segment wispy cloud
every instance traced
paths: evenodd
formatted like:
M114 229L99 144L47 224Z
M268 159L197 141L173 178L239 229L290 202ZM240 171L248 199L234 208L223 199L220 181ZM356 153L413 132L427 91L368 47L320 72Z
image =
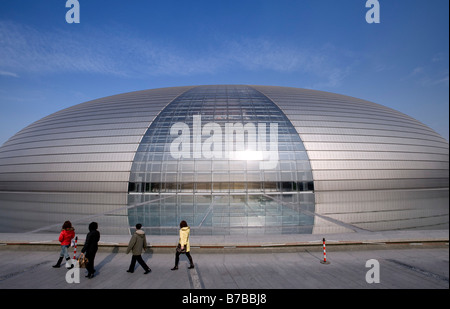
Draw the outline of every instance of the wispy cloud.
M255 71L267 70L284 73L299 73L308 74L320 79L329 85L338 83L346 74L349 68L346 64L341 67L334 63L336 54L333 46L326 46L319 49L303 48L286 44L281 44L265 39L243 39L226 42L227 48L223 48L224 52L221 57L236 66ZM337 56L343 56L342 54Z
M125 31L104 31L100 29L75 34L61 30L42 32L28 26L6 21L0 21L0 74L17 77L19 73L45 73L79 72L126 76L172 76L206 74L216 74L224 71L268 71L286 73L299 73L312 76L323 84L332 87L338 85L348 73L349 65L335 64L336 53L331 47L324 47L319 50L305 49L260 38L245 38L213 41L210 46L203 49L190 50L178 45L169 45L148 40Z
M12 72L2 71L0 69L0 76L5 76L14 77L18 78L20 76L17 74Z
M86 72L115 74L119 73L115 67L111 65L113 60L96 48L92 40L59 31L51 32L40 32L31 27L11 22L4 22L0 21L0 69L9 71L33 73L37 72L41 73L64 72Z
M440 85L449 86L449 81L448 58L448 54L443 53L439 53L431 57L430 61L420 66L414 67L406 78L413 79L418 84L425 87Z
M432 86L439 85L449 86L449 74L448 69L439 70L433 69L430 67L416 67L411 72L408 77L413 79L419 85L426 87Z

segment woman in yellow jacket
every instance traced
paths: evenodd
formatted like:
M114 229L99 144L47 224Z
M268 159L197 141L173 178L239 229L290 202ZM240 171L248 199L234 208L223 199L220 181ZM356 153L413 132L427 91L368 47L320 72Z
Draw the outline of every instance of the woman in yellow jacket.
M187 224L188 223L184 220L180 222L179 242L177 247L175 261L175 266L170 270L176 270L178 269L179 257L181 253L185 253L190 263L189 269L193 269L195 267L194 266L192 258L190 254L190 244L189 240L190 228Z

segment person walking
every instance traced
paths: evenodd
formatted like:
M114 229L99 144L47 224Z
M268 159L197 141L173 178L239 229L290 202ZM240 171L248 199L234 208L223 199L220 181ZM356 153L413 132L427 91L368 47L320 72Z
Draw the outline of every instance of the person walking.
M190 254L190 241L189 243L190 227L186 224L188 223L184 220L180 222L179 241L176 252L175 261L175 266L170 270L176 270L178 269L179 257L182 253L186 254L187 258L189 259L190 265L187 269L193 269L194 267L193 260Z
M131 262L129 268L126 272L133 273L135 268L136 262L137 261L145 271L144 274L148 274L151 270L142 258L141 254L143 249L147 249L147 243L145 233L141 228L143 226L140 224L136 224L136 230L129 242L126 253L127 255L131 250L132 256Z
M71 222L69 221L65 221L62 227L59 237L59 242L61 243L61 247L60 256L56 264L51 267L56 268L60 268L64 256L67 262L65 263L70 263L70 268L71 270L74 266L72 262L71 264L71 260L68 252L68 248L70 247L72 239L75 237L75 230L72 226Z
M98 248L98 243L100 239L100 234L98 230L98 222L91 222L88 227L89 228L89 232L86 237L84 245L81 251L84 254L88 261L86 267L88 273L85 277L90 279L94 277L95 270L94 267L94 262L95 258Z

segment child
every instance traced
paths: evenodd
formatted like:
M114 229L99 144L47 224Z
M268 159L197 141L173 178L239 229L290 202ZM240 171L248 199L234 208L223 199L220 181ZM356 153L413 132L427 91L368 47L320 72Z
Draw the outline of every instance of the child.
M75 231L70 221L65 221L62 227L61 234L60 232L59 240L61 244L61 249L60 256L57 262L53 267L55 268L59 268L64 256L66 259L67 263L71 263L70 268L71 270L74 266L73 263L69 262L70 261L70 257L68 252L68 248L70 247L72 239L75 237Z

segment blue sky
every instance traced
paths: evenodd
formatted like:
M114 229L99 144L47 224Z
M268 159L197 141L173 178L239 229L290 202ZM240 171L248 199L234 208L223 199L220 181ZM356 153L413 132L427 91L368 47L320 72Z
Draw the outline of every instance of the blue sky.
M64 108L93 99L125 92L171 86L215 84L249 84L287 86L328 91L348 95L375 102L403 112L431 127L445 138L449 140L449 0L380 0L380 24L367 24L365 0L213 0L167 1L139 0L80 0L80 24L66 23L66 0L1 0L0 5L0 145L24 127L39 119Z

